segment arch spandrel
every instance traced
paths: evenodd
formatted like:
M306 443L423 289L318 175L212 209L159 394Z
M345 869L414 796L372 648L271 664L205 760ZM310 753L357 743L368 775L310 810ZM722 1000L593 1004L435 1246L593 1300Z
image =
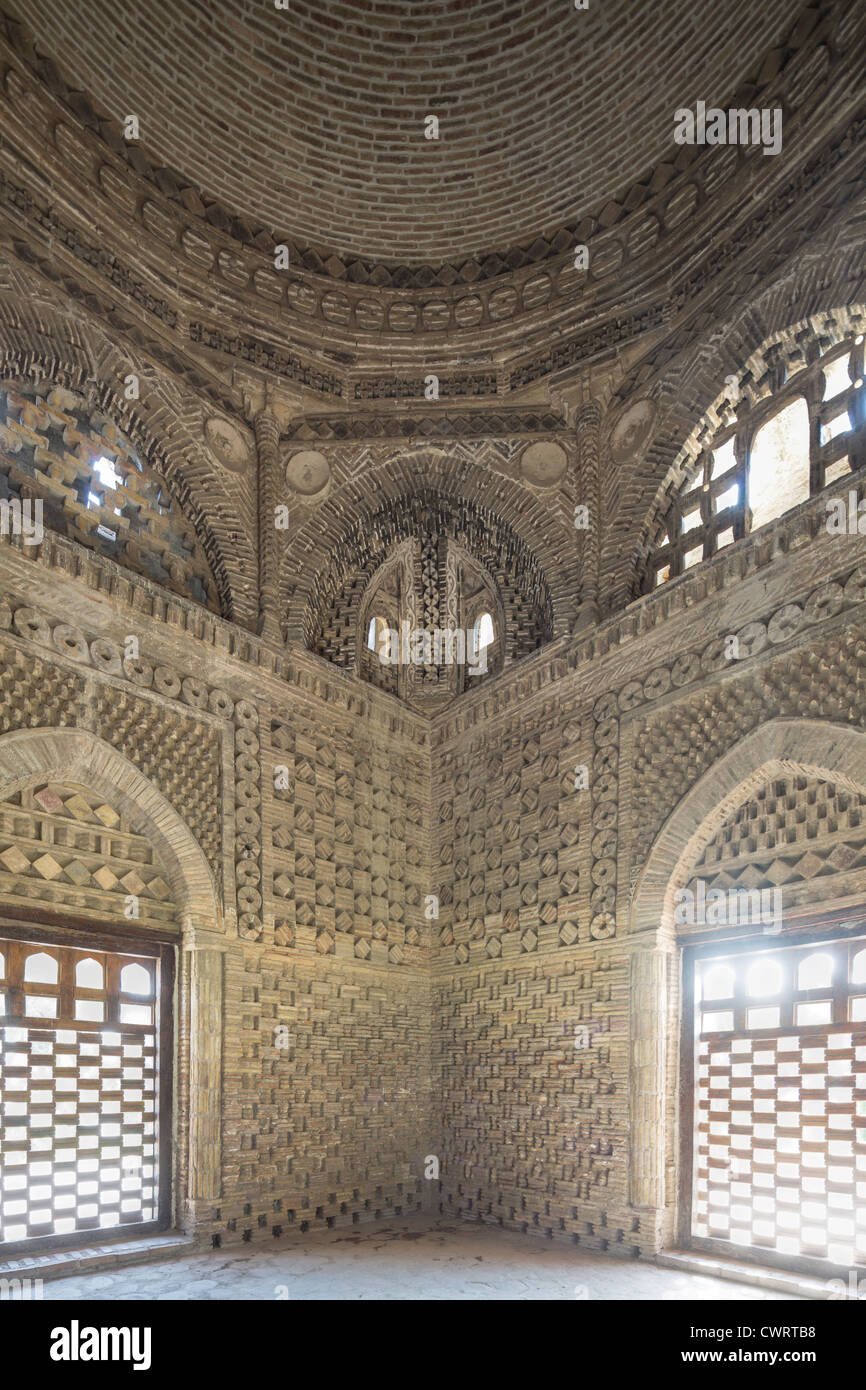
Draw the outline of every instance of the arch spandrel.
M706 847L729 816L769 778L779 775L800 775L831 780L857 794L866 791L866 733L824 721L776 719L759 726L719 758L698 780L678 804L658 835L635 886L628 930L669 943L673 937L675 892L686 884Z
M178 812L148 779L127 759L96 735L80 730L43 728L13 731L0 738L0 801L27 787L47 782L75 783L96 791L134 821L147 827L145 832L167 874L174 901L185 930L196 926L208 931L224 932L224 920L219 894L203 851Z

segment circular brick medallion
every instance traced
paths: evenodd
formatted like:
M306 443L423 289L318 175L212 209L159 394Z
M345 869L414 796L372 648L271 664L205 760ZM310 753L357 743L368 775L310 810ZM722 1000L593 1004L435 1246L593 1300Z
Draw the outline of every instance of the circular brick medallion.
M565 449L556 441L540 441L530 445L523 452L520 463L521 474L525 480L535 486L544 488L553 486L560 481L566 470L568 461Z
M205 436L210 447L222 464L232 472L241 473L245 472L250 463L251 451L248 443L238 428L228 421L220 417L211 417L205 423Z
M286 480L289 486L299 497L308 502L322 499L328 489L331 475L330 465L324 455L317 451L303 450L292 455L286 466Z
M611 438L611 455L616 463L623 464L630 461L636 457L649 440L656 419L656 406L649 398L636 402L626 409L614 428Z

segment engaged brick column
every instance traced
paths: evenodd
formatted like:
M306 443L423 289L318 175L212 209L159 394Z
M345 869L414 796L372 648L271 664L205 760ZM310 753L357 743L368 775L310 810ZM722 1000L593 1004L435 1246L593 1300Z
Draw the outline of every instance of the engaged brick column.
M254 420L257 454L259 584L259 632L265 639L278 643L282 642L279 617L277 534L275 524L275 499L280 468L279 440L281 426L272 411L266 407L257 412Z
M600 618L600 574L602 513L599 464L600 458L600 406L595 402L590 400L576 409L574 420L578 451L578 502L589 508L589 530L576 533L583 538L583 548L579 605L575 628L576 632L594 623Z
M631 1032L629 1089L630 1101L629 1128L629 1200L632 1206L661 1211L665 1203L665 1093L667 1062L668 955L665 951L638 947L632 950L630 965Z
M183 945L190 955L189 1177L188 1196L192 1203L219 1200L221 1186L221 1141L223 1098L222 1075L222 1040L224 1019L223 956L227 948L223 940L203 931L194 931Z

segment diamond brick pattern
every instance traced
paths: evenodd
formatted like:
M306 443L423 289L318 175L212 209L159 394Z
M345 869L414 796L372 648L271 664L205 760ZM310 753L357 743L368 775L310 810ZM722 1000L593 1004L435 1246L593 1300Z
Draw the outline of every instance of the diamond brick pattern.
M692 884L701 878L708 888L756 891L778 887L789 902L813 879L820 885L837 874L847 874L866 867L866 796L828 781L798 775L777 778L758 788L720 827L701 855Z
M114 809L91 794L54 784L29 789L0 804L0 892L25 901L34 899L59 908L127 922L130 896L137 902L136 921L167 927L176 923L171 891L149 842Z

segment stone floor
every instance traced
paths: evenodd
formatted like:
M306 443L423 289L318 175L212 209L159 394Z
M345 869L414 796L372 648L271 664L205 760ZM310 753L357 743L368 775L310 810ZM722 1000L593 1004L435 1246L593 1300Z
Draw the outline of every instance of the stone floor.
M777 1300L788 1296L712 1277L689 1274L607 1255L584 1252L559 1242L477 1226L412 1217L358 1228L317 1232L273 1247L240 1247L120 1269L109 1273L80 1275L45 1282L45 1300L570 1300Z

